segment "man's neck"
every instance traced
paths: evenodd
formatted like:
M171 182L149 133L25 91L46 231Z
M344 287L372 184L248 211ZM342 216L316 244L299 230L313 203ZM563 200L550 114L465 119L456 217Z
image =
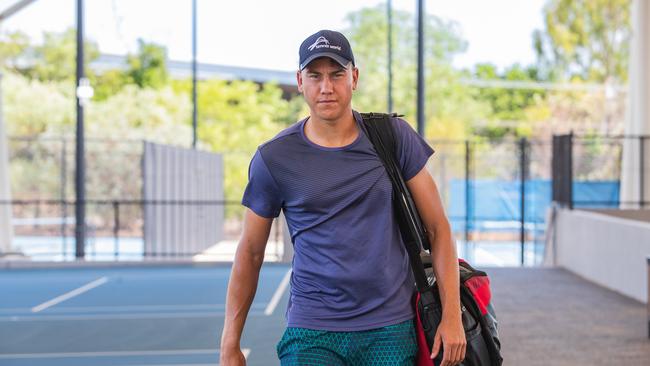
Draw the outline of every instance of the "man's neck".
M311 116L306 122L304 128L304 133L309 140L319 145L326 147L340 147L345 146L355 141L359 133L355 118L351 110L344 118L333 121L320 120Z

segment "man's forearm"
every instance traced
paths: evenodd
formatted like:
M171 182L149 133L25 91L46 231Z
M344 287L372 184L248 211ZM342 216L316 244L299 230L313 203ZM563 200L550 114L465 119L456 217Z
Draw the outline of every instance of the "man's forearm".
M448 226L429 233L429 239L432 244L432 260L434 272L440 289L441 302L443 307L443 315L460 316L459 273L457 255L455 246L451 236L451 231Z
M221 342L221 347L238 347L245 322L257 288L259 273L263 260L263 255L256 255L244 249L240 245L235 257L229 282L226 301L226 309L224 325Z

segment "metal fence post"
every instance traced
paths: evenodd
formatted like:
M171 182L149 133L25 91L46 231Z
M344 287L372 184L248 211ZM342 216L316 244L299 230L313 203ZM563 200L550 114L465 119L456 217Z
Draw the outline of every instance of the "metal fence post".
M67 152L67 142L65 136L60 140L62 141L61 158L61 172L60 176L61 180L61 208L62 220L61 224L62 246L62 252L63 258L66 258L67 248L67 232L66 228L67 222L67 207L66 194L67 178L66 174L67 170L66 160Z
M553 137L552 175L553 183L553 201L557 202L562 205L567 207L573 210L573 161L572 157L573 145L573 133L566 135L557 135Z
M84 39L83 30L83 18L84 20L83 0L77 0L77 29L76 78L77 95L76 98L76 119L75 180L76 197L75 202L75 215L76 219L75 224L75 257L79 260L83 260L85 256L85 249L87 236L86 215L86 193L85 186L86 182L85 157L84 116L84 105L79 92L83 80L87 80L84 74L84 52L83 43Z
M119 202L117 201L112 201L114 216L113 234L114 236L114 257L116 260L119 256L119 228L120 224L119 213Z
M469 240L469 226L470 222L469 218L471 205L470 204L471 197L470 192L470 160L471 162L470 156L471 152L470 141L466 139L465 144L465 233L464 248L465 252L465 256L470 260L469 247L470 249Z
M646 259L647 263L647 279L648 293L647 309L648 329L648 336L650 339L650 257L649 255Z
M642 210L645 206L645 185L644 187L645 182L644 177L646 169L645 164L644 153L645 147L644 149L645 136L640 136L639 139L640 160L639 181L639 197L640 203L639 201L639 206Z
M573 185L573 151L574 133L572 130L568 136L567 160L568 180L567 188L568 190L568 195L569 209L573 210L574 206Z
M11 195L11 186L9 176L9 140L6 135L3 117L2 95L0 87L0 201L7 201L0 204L0 256L4 253L12 252L13 230L12 222L13 210ZM0 71L0 82L2 79L2 74Z
M145 199L143 198L136 203L140 206L140 212L142 213L143 223L141 227L141 236L143 239L143 252L142 250L143 260L150 256L150 251L147 245L146 239L147 222L145 218L146 212L145 213L146 208ZM142 161L142 166L144 170L144 164ZM143 183L143 193L144 191L144 181Z
M519 143L520 157L520 246L521 250L520 263L523 268L525 261L525 191L525 187L527 171L527 156L526 152L527 144L527 140L525 137L520 139Z

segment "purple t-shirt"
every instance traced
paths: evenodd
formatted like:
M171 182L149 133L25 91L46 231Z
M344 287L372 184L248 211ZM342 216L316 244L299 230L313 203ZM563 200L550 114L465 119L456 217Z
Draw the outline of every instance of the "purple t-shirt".
M294 248L290 298L287 310L288 326L333 331L353 331L377 328L412 319L413 313L410 300L415 286L408 259L392 209L392 186L385 170L371 143L360 128L358 138L347 146L332 148L320 146L308 140L304 133L305 119L292 125L258 148L249 166L249 181L241 203L263 217L277 217L282 209L285 215ZM392 121L395 127L399 162L405 180L412 178L424 167L433 150L404 120L397 118ZM360 114L353 112L358 126L361 122Z

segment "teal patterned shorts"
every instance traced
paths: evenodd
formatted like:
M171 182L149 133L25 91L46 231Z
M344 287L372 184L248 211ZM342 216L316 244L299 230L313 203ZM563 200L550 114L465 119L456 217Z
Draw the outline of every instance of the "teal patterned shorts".
M409 320L398 324L376 329L363 331L343 332L315 330L288 327L276 348L282 366L297 365L307 365L311 366L330 365L378 366L383 365L413 365L417 352L417 343L413 320Z

